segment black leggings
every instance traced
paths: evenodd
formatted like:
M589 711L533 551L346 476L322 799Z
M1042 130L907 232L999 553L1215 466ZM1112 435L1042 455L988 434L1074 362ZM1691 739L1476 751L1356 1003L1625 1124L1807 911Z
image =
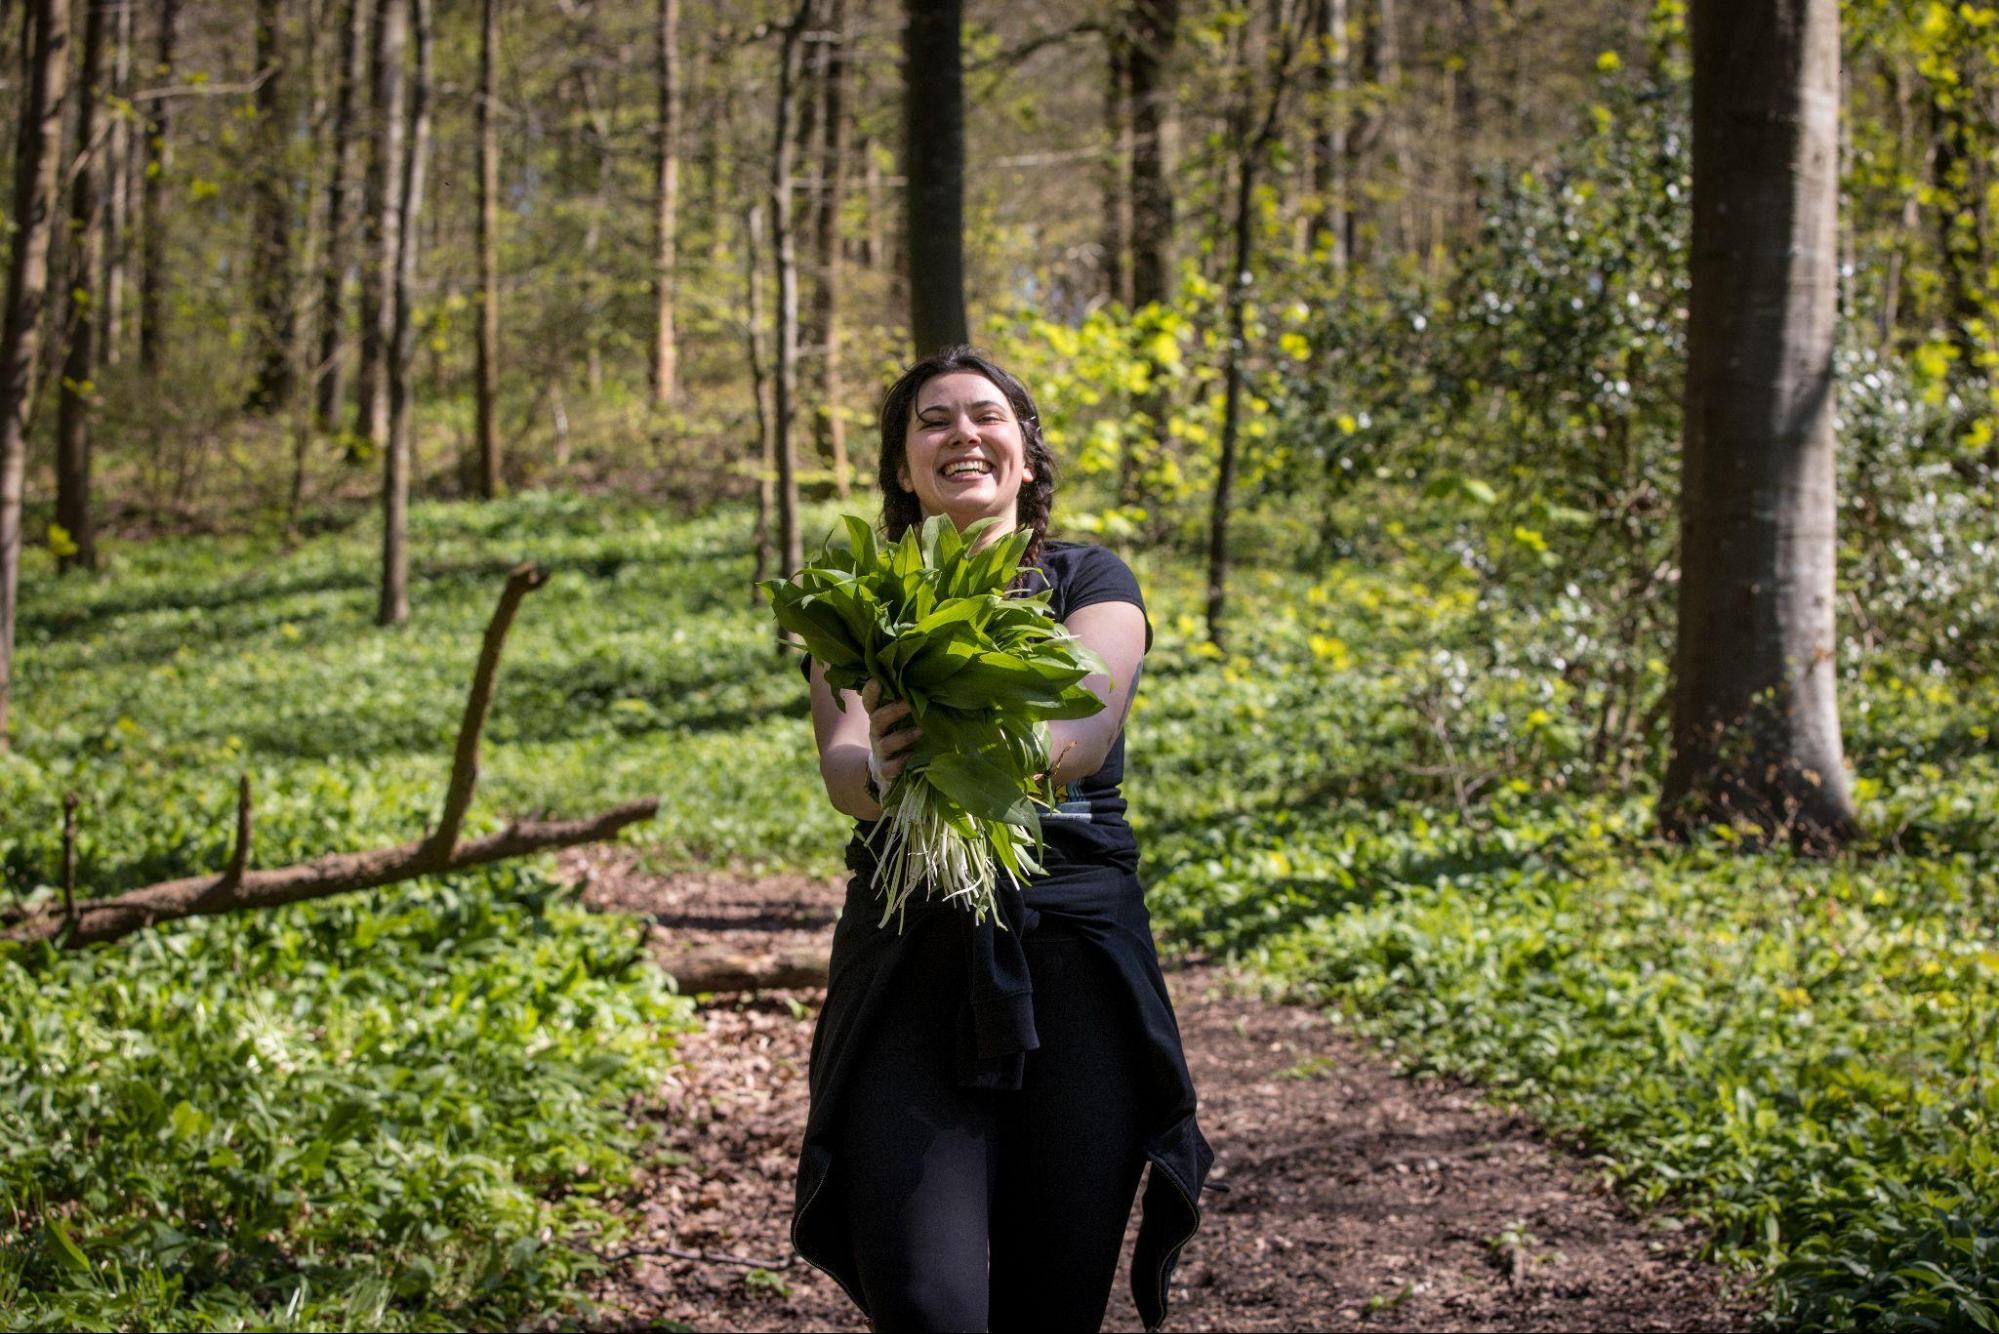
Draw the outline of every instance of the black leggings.
M1020 1091L959 1089L952 1078L957 992L963 984L951 949L913 949L884 1008L884 1022L865 1039L833 1137L867 1313L876 1331L1096 1331L1102 1323L1144 1158L1139 1144L1142 1048L1128 996L1121 996L1111 965L1080 939L1050 925L1026 937L1040 1047L1027 1055Z

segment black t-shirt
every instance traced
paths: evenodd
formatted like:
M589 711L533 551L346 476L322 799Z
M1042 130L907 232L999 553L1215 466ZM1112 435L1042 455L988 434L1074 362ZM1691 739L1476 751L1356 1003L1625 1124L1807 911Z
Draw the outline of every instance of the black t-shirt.
M1124 766L1124 737L1121 729L1098 771L1065 786L1057 809L1040 811L1044 850L1041 860L1046 880L1077 875L1107 865L1136 873L1138 846L1125 816L1126 804L1120 789ZM1061 541L1045 542L1037 571L1027 576L1026 593L1050 590L1050 613L1060 623L1079 608L1105 602L1129 602L1146 611L1139 584L1127 564L1113 551L1096 545ZM847 850L847 864L852 870L872 874L875 864L865 841L875 828L875 821L857 822ZM1154 630L1146 617L1146 649L1151 647ZM810 658L801 658L801 670L810 678Z

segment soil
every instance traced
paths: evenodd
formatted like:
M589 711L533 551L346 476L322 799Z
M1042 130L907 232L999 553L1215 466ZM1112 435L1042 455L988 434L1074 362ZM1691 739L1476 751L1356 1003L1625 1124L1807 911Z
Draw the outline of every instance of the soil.
M1198 964L1167 973L1219 1180L1231 1190L1204 1195L1204 1221L1175 1274L1167 1327L1179 1330L1743 1330L1755 1319L1743 1281L1699 1260L1697 1233L1667 1215L1636 1216L1582 1162L1546 1141L1531 1124L1446 1081L1408 1079L1313 1008L1258 1000L1251 981L1218 964ZM807 1107L807 1066L813 1021L824 992L808 987L715 995L700 1006L702 1030L681 1039L681 1063L644 1114L659 1119L669 1153L649 1168L629 1204L633 1234L619 1260L589 1288L597 1329L865 1330L865 1320L832 1279L793 1256L787 1241L794 1173ZM843 894L840 882L705 874L647 877L616 848L565 853L565 870L587 880L585 902L654 916L654 944L666 964L691 942L751 952L826 943ZM1134 1216L1104 1329L1141 1330L1127 1285Z

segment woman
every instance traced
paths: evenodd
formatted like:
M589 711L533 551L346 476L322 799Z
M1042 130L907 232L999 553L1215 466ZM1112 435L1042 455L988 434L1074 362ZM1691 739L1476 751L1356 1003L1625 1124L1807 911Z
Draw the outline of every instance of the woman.
M1181 1248L1199 1225L1198 1197L1213 1157L1194 1120L1195 1099L1136 874L1139 850L1124 817L1122 725L1151 632L1135 578L1108 549L1046 540L1054 470L1030 395L1011 374L962 347L918 362L889 390L881 414L883 525L891 541L929 515L947 514L960 529L993 515L988 540L1019 525L1033 529L1021 587L1052 590L1051 609L1111 670L1085 682L1107 705L1093 718L1049 724L1054 778L1066 800L1043 816L1044 870L1020 892L1001 888L1003 929L952 904L913 900L904 930L878 925L867 836L881 814L880 793L904 765L918 733L905 702L880 703L877 682L837 706L820 667L806 660L822 774L833 804L859 821L846 855L853 876L833 940L828 993L814 1033L809 1079L812 1100L800 1163L791 1239L804 1259L836 1277L877 1330L1096 1330L1102 1322L1128 1215L1145 1163L1152 1165L1132 1271L1133 1298L1149 1330L1163 1324L1167 1282Z

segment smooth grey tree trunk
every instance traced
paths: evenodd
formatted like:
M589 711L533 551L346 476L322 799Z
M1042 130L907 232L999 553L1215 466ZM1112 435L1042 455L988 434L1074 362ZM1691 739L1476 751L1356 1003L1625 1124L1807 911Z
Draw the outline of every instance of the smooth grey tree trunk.
M651 385L655 407L668 407L674 402L678 389L678 351L676 321L676 273L678 262L679 157L681 85L679 50L679 0L658 0L657 27L658 102L654 233L655 237L654 283L655 307Z
M852 485L846 438L846 421L840 410L844 396L842 377L840 313L844 266L839 224L846 191L850 120L845 102L848 73L845 0L827 0L824 36L818 66L820 172L813 226L817 280L813 289L810 327L819 355L819 405L813 417L819 454L831 463L838 499L849 499Z
M1350 88L1350 61L1348 0L1316 0L1314 16L1318 49L1314 70L1319 101L1314 113L1312 163L1314 203L1312 248L1325 247L1330 263L1343 268L1349 260L1346 215L1350 210L1347 194L1351 187L1342 177L1347 160Z
M1179 0L1136 0L1130 15L1129 77L1132 148L1130 173L1132 300L1136 306L1171 301L1175 290L1173 251L1175 205L1165 152L1165 128L1171 104L1170 70L1179 22Z
M908 0L904 44L905 215L904 244L907 259L912 343L918 357L968 341L963 254L964 120L961 37L963 0Z
M796 150L793 103L802 68L802 42L814 0L802 0L781 36L771 180L773 250L777 285L773 426L778 493L780 576L788 578L803 565L802 531L799 522L795 424L798 381L799 301L793 197Z
M353 268L354 245L349 202L355 152L355 106L361 85L371 6L368 0L345 0L341 33L340 62L331 129L332 152L324 201L325 263L321 278L318 354L314 369L316 378L315 420L320 430L330 431L335 427L343 394L344 290Z
M1777 0L1755 5L1698 0L1693 9L1693 217L1680 576L1671 755L1659 809L1669 832L1717 821L1744 821L1812 845L1836 843L1854 823L1836 704L1834 396L1833 352L1838 291L1836 240L1840 52L1836 0Z
M1209 642L1219 649L1225 648L1226 598L1229 571L1228 536L1236 468L1247 350L1246 311L1256 259L1255 195L1257 178L1282 118L1296 44L1296 30L1288 23L1283 0L1272 0L1270 17L1277 53L1262 119L1252 120L1251 91L1246 91L1230 116L1231 140L1239 146L1233 206L1232 263L1225 292L1224 410L1220 433L1217 480L1210 511L1205 618Z
M776 503L776 450L766 370L768 359L763 332L764 302L761 207L754 204L746 207L743 220L746 318L744 322L745 349L751 378L752 402L758 437L756 510L753 537L754 554L753 605L761 598L756 585L770 577L775 558L772 540L772 525Z
M102 343L100 358L106 366L118 366L122 357L130 223L132 119L123 108L110 121L105 174L107 199L102 284L104 295L103 317L99 324ZM113 29L112 92L117 98L128 100L132 90L131 67L134 0L109 0L115 17Z
M1101 167L1103 202L1102 260L1100 268L1105 299L1129 307L1133 301L1128 257L1131 241L1131 198L1128 184L1133 143L1130 109L1130 42L1120 15L1114 12L1105 22L1104 147Z
M72 550L58 557L58 570L95 569L98 564L91 499L91 422L97 340L97 290L93 287L102 264L103 237L99 225L99 184L103 174L103 155L97 142L102 88L105 10L101 4L86 4L77 114L77 157L72 169L67 280L64 296L66 342L58 397L56 523L66 531Z
M408 618L406 528L409 460L396 451L391 400L397 326L396 319L402 251L403 195L409 163L405 153L406 111L404 67L412 0L381 0L376 16L374 113L376 118L371 176L380 178L372 192L380 202L380 212L372 220L370 268L374 271L377 295L373 335L376 368L368 404L368 437L383 465L383 518L381 583L376 620L383 625L402 624Z
M139 300L139 343L141 368L148 376L158 374L163 333L168 218L166 204L172 161L170 102L166 97L154 98L147 131L147 165L143 180L141 201L143 234ZM172 80L175 67L179 0L160 0L158 15L157 58L153 77L164 83Z
M258 0L256 15L256 65L260 73L268 71L255 92L257 152L252 267L252 286L256 307L257 372L246 406L251 412L270 413L283 409L291 395L295 323L291 290L291 174L285 158L285 137L282 108L285 67L278 0Z
M480 54L480 88L477 110L479 149L478 245L479 259L479 326L476 354L476 434L478 492L489 500L502 490L501 457L497 417L500 329L498 237L499 151L495 104L497 93L498 0L483 0Z
M376 0L371 62L370 153L364 193L364 251L356 435L365 438L376 451L386 450L389 431L389 400L384 364L393 335L394 313L393 293L399 243L393 230L401 214L402 169L406 123L404 62L408 39L408 0Z
M27 59L15 157L14 201L10 220L17 227L10 255L4 324L0 324L0 753L8 749L18 585L21 556L27 425L40 351L42 319L55 217L64 99L69 67L70 0L35 0L24 8L24 49Z

